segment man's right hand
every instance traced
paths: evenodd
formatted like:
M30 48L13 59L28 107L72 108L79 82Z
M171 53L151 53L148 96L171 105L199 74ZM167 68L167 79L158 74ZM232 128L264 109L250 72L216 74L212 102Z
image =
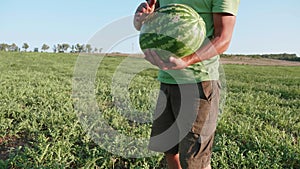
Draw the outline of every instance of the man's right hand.
M158 0L147 0L147 2L141 3L138 7L135 13L134 20L134 25L137 30L140 30L143 23L145 19L149 14L153 13L155 9L155 5L157 1Z

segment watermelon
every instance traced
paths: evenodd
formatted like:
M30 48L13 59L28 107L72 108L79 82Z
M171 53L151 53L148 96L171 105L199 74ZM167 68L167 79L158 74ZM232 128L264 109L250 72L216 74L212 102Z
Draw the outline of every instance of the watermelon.
M181 57L186 56L195 52L202 44L205 38L206 34L205 22L201 17L194 9L189 6L182 4L171 4L164 6L157 9L152 14L148 15L143 24L140 31L139 40L140 48L143 50L147 49L151 49L155 51L160 57L163 61L168 62L170 56L177 57Z

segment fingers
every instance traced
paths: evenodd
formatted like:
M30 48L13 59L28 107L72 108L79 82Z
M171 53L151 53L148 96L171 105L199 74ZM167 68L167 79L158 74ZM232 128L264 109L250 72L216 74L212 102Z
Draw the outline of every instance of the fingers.
M136 11L136 13L142 13L149 14L153 12L155 8L155 4L151 5L148 4L150 3L145 2L143 3L141 3L138 7Z
M141 13L145 13L147 8L150 8L148 4L149 3L143 2L145 3L141 3L138 7L136 11L137 14L138 12Z
M151 7L148 3L148 2L141 3L138 7L135 13L134 18L134 25L137 30L141 30L140 29L145 19L148 15L154 11L155 7L156 0L150 0L153 1L149 3L151 3Z
M157 0L149 0L148 5L149 3L150 8L155 8L155 3L156 5Z
M151 63L152 64L156 66L156 64L152 57L150 52L149 49L147 49L143 51L145 55L145 59Z
M187 62L184 61L180 58L170 57L169 60L171 64L169 66L171 67L168 67L168 69L173 70L178 70L186 68L188 66Z
M164 63L157 54L154 50L150 50L150 51L152 58L156 64L160 69L164 69L166 66Z
M158 67L162 70L178 70L186 68L188 66L187 62L186 62L180 58L172 57L172 55L169 59L169 62L164 62L155 51L156 50L147 49L143 51L145 55L145 59L151 63L152 64Z
M148 49L146 49L145 51L144 49L145 59L148 61L152 64L158 67L163 70L167 70L169 66L167 63L163 62L154 50Z

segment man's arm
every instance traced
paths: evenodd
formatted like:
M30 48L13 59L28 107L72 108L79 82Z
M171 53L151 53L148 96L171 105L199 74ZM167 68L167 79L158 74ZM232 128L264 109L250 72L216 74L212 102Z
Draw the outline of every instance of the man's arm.
M214 36L212 40L207 44L203 46L194 53L190 55L180 58L170 57L170 63L166 63L162 61L158 55L153 51L149 49L148 49L144 51L145 55L145 59L147 60L154 65L158 66L161 69L166 70L170 70L183 69L190 65L209 59L213 57L226 51L229 46L232 36L236 20L236 16L226 13L215 13L213 14L214 24Z
M201 48L191 55L187 56L181 59L186 63L186 66L188 66L201 61L209 59L219 54L221 54L227 50L230 44L232 36L234 30L234 26L236 21L236 16L226 13L215 13L214 15L213 13L214 25L214 37L211 41L211 42Z

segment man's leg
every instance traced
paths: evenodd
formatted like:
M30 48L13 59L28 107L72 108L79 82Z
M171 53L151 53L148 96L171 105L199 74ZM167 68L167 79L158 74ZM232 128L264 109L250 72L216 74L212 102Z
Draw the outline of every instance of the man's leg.
M167 163L169 169L182 169L180 164L179 155L180 154L165 154L166 159ZM211 169L211 165L210 164L204 168L201 169Z
M211 165L206 166L208 167L202 168L205 169L211 169Z
M167 163L169 169L181 169L179 157L179 154L168 154L166 153L165 155Z
M215 132L218 114L219 108L219 87L217 81L207 81L205 82L199 83L200 98L196 100L198 100L198 104L197 115L196 119L193 124L191 132L186 135L180 143L179 148L180 159L180 163L183 169L211 169L210 162L214 137L214 132Z
M178 128L176 128L176 131L170 131L174 134L173 135L174 138L171 138L171 140L165 139L154 139L154 137L165 132L175 123L176 119L176 117L173 112L172 107L172 106L169 99L170 97L170 93L172 93L171 88L175 88L173 87L175 86L166 84L161 83L160 92L158 98L156 107L154 115L154 120L152 125L151 136L148 148L153 151L162 152L164 152L168 168L173 169L181 169L178 151L178 142L174 141L174 140L178 139ZM176 143L168 150L167 151L166 147L170 146L174 143L172 142ZM180 107L180 105L177 106ZM175 108L178 109L180 108Z

